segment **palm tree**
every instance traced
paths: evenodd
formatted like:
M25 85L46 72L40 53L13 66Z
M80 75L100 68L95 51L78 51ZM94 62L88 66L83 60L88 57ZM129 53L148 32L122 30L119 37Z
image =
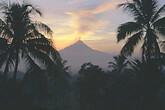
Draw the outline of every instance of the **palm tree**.
M52 41L44 36L44 34L50 35L51 36L53 32L52 31L46 24L40 22L34 21L33 22L31 18L33 14L38 14L42 17L42 13L35 7L31 4L27 3L9 3L5 2L0 5L4 19L0 19L0 69L4 68L3 78L6 80L9 71L14 68L14 73L13 80L16 80L17 73L19 61L23 59L26 63L27 68L26 66L27 71L25 76L30 75L28 74L34 73L38 74L39 73L43 75L43 69L47 69L46 70L51 68L53 71L53 68L59 55L55 48L54 49Z
M161 109L160 104L161 100L158 98L160 94L159 93L163 86L164 82L164 74L162 70L160 69L158 64L156 64L155 60L150 60L150 62L137 60L135 60L131 63L131 67L133 71L137 76L140 87L142 92L141 97L142 97L140 103L142 103L145 110Z
M103 70L98 65L94 65L90 62L88 63L84 63L79 71L79 75L77 81L77 86L78 98L80 110L101 110L103 109L103 105L104 87L107 80L107 76Z
M119 7L122 7L126 13L127 11L132 17L133 15L134 20L120 25L118 28L117 33L117 38L118 42L119 42L124 39L128 38L127 42L126 43L120 52L128 56L129 55L130 55L133 53L134 49L140 41L143 41L142 50L142 57L145 59L150 60L153 55L157 58L160 58L160 48L158 43L160 36L158 35L165 36L165 18L164 16L160 16L165 12L165 5L163 5L159 10L158 7L158 1L156 0L132 0L132 2L128 2L119 5Z
M119 55L114 57L112 58L114 58L114 62L109 62L109 66L108 67L113 69L113 71L116 71L121 72L128 66L129 62L125 56L123 55Z

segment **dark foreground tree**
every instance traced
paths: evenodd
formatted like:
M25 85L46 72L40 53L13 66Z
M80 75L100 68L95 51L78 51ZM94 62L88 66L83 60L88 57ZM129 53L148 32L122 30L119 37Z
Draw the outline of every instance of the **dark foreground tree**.
M42 13L36 7L31 4L27 3L20 3L16 2L10 3L4 2L0 4L0 7L3 17L0 21L0 69L4 71L2 74L2 80L0 84L0 94L1 98L0 103L0 108L3 110L22 109L26 110L31 110L35 109L35 110L43 108L41 105L47 102L47 81L45 72L49 70L49 73L53 74L57 74L56 66L57 64L57 59L60 60L59 54L53 46L52 41L43 35L52 35L52 30L46 25L40 22L32 20L32 15L35 14L42 16ZM22 81L21 86L18 86L16 82L19 77L17 77L18 69L19 64L23 64L20 62L25 62L25 68L26 72ZM28 98L32 98L34 100L27 101L23 95L21 90L29 86L27 85L31 85L30 88L32 89L27 89L27 93L31 90L31 94L27 94L26 94ZM13 71L13 76L10 82L8 75L9 71ZM24 88L19 88L23 86Z
M0 7L2 11L3 19L0 19L0 53L0 68L2 69L4 65L4 68L3 79L6 80L8 76L8 72L12 69L14 69L14 73L13 78L14 82L16 80L17 72L20 60L24 60L26 64L27 75L28 74L35 72L33 73L38 73L43 74L43 69L54 69L52 68L55 64L55 62L57 58L58 54L54 47L53 46L52 41L47 38L40 32L44 32L46 34L50 35L53 33L51 29L46 25L40 22L34 21L32 21L31 16L31 15L35 14L39 14L41 17L42 13L36 7L31 4L25 3L22 4L18 3L11 3L3 2L0 6ZM43 65L39 65L40 62ZM40 67L42 66L43 68Z
M112 71L116 71L120 73L124 71L123 70L127 68L129 63L129 62L125 56L123 55L120 55L113 57L114 58L114 62L109 62L109 66L107 67L112 68Z
M135 60L131 65L133 71L137 76L138 81L141 89L141 99L140 104L141 102L141 110L163 110L165 106L165 104L159 99L162 99L162 94L160 93L163 89L164 92L164 74L162 70L158 64L157 64L155 60L151 60L150 62L145 61Z
M71 92L71 87L70 76L68 72L67 68L65 65L65 60L64 62L58 61L58 65L53 68L56 68L56 74L50 74L51 70L49 71L45 71L46 81L41 80L41 82L37 83L39 82L35 79L39 79L39 77L37 76L32 76L33 74L29 76L25 79L24 84L22 88L23 97L27 102L36 107L41 108L44 110L55 110L53 109L62 110L71 110L72 106L72 100L73 98ZM41 87L39 86L42 85ZM30 108L29 110L31 110Z
M102 69L99 66L91 64L92 63L86 63L82 65L80 70L79 72L79 76L77 81L78 91L78 96L79 106L80 110L102 110L103 108L104 91L104 87L106 80L106 76Z
M150 60L153 55L157 58L160 58L160 48L158 43L160 40L160 36L165 36L165 17L163 16L162 16L165 12L165 5L163 5L159 10L158 7L158 0L132 0L131 2L127 2L119 5L119 7L121 7L123 8L125 12L127 12L132 16L134 20L120 25L118 28L117 35L118 42L120 42L122 40L127 38L128 39L126 43L120 52L126 55L131 55L133 52L136 46L141 42L142 42L142 55L144 59Z
M107 73L108 77L108 79L105 86L105 101L104 99L105 110L139 110L139 105L140 93L138 85L138 83L136 75L129 67L130 62L129 61L124 55L119 55L114 57L114 62L109 62L109 67L110 67L113 69Z

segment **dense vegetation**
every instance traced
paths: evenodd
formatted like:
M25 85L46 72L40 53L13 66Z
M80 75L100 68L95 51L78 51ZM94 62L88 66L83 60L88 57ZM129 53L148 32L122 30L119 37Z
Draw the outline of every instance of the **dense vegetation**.
M163 48L161 50L160 46L165 47L164 41L159 41L159 36L165 36L165 19L162 15L165 9L165 5L159 9L157 9L157 0L132 0L132 2L127 2L119 5L119 7L123 7L125 11L130 12L133 16L135 21L130 22L123 24L118 27L118 33L117 37L118 41L127 38L129 38L119 55L114 57L114 61L108 62L109 71L105 71L100 67L89 62L82 65L77 75L72 75L68 72L69 66L66 66L66 61L63 61L59 54L53 46L51 39L48 39L45 35L52 35L52 30L47 25L37 21L34 22L31 18L33 14L38 14L42 17L42 13L36 7L31 4L23 3L24 4L16 3L7 3L5 2L0 5L4 19L0 19L0 76L0 109L3 110L164 110L165 108L165 55ZM128 60L127 56L132 54L135 47L141 40L143 41L142 52L142 59ZM22 64L24 61L26 70L25 73L19 72L18 66Z
M162 68L159 67L163 65L158 65L155 61L155 60L150 61L149 63L145 61L136 60L128 63L127 65L123 64L123 68L121 69L115 69L121 67L121 64L117 65L116 63L115 68L108 72L103 72L103 71L100 67L96 65L92 65L91 63L85 64L84 64L79 72L79 77L77 80L79 90L78 92L78 96L79 98L77 99L80 105L80 109L85 110L96 110L94 109L101 110L163 110L165 106L164 92L165 80L164 72ZM123 59L121 55L120 57L116 57L115 58L115 62L117 58L118 58L117 61L122 62L123 62Z

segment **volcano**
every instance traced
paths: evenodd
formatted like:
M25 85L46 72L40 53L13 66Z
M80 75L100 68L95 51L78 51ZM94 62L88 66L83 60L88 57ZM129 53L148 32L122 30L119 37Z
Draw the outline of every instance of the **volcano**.
M80 68L82 64L91 62L92 64L97 65L98 65L104 69L107 69L108 65L108 62L112 61L114 55L109 54L104 52L98 51L91 48L84 43L80 40L76 42L76 43L69 46L65 48L58 52L60 53L62 58L64 59L62 60L67 60L68 62L67 64L72 67L71 68L72 73L76 74Z

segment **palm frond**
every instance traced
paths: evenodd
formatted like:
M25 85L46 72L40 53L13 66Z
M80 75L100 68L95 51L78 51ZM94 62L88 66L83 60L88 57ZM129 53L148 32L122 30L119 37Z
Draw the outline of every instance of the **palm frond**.
M28 47L35 49L41 50L43 52L50 56L54 62L58 60L56 59L60 59L60 56L58 52L53 46L53 44L49 39L45 38L38 38L36 39L31 39L27 40L27 43Z
M0 37L7 38L12 38L13 36L13 34L6 23L1 19L0 20L0 32L1 36Z
M43 69L38 66L35 62L35 60L31 58L29 54L25 52L23 58L24 56L25 62L26 60L27 71L24 76L22 83L23 85L28 77L29 78L33 81L36 81L39 87L40 88L44 88L45 90L46 78L46 77Z
M24 3L20 4L19 2L15 2L9 3L5 2L1 4L0 3L0 7L4 16L4 20L0 19L0 51L4 50L0 54L4 59L0 60L0 66L2 67L4 61L6 63L5 67L4 76L7 77L7 74L10 69L13 69L13 66L18 64L19 63L15 63L20 59L18 59L19 55L20 54L16 53L17 51L22 52L22 58L25 59L27 68L27 74L32 74L30 73L38 74L43 73L44 75L43 69L38 62L41 61L46 67L47 68L51 67L56 63L54 63L56 58L57 61L57 53L58 53L53 46L53 44L51 40L46 38L42 33L42 31L51 36L53 32L47 25L40 22L35 22L31 19L31 15L34 14L38 14L42 17L42 13L36 6L32 6L34 5L28 3ZM16 65L15 71L17 71L17 67ZM6 53L6 56L1 54Z
M52 43L51 40L48 39L44 37L39 38L31 39L27 40L27 42L29 45L34 44L48 45L51 46Z
M156 0L142 0L141 2L142 6L141 7L141 11L145 17L147 21L151 21L153 16L156 14L158 5L158 1Z
M114 58L114 62L109 62L109 66L107 66L114 69L111 71L118 71L119 73L126 69L129 63L129 62L125 56L126 55L121 54L117 56L112 57Z
M43 15L40 9L39 8L35 8L38 6L33 7L35 6L31 6L33 11L34 12L40 15L41 17Z
M153 25L156 30L162 35L165 36L165 17L161 18L154 23Z
M4 51L7 50L8 44L8 43L7 39L3 38L0 37L0 51Z
M153 17L151 21L152 22L154 22L164 13L165 9L165 5L163 5L157 12Z
M128 36L142 29L142 26L140 24L133 22L128 22L124 24L122 24L118 27L117 34L117 38L118 42L124 39Z
M114 62L117 64L121 63L120 62L121 56L120 55L112 57L114 58Z
M127 56L131 55L133 52L135 47L142 38L143 34L143 32L141 31L137 33L130 37L124 46L121 51L121 54L123 54Z
M144 15L143 14L140 9L141 9L141 5L140 7L138 3L134 3L126 2L127 3L120 4L119 7L122 7L124 11L128 13L134 17L135 21L140 22L138 23L145 24L146 23L146 19Z
M0 56L0 70L6 62L7 60L7 56L8 56L6 52L5 53L1 53Z
M25 36L26 39L30 39L39 38L43 36L45 36L38 31L40 30L37 30L37 29L33 23L30 23L30 24L26 26L27 32Z
M39 6L34 6L30 3L26 3L24 2L21 6L22 11L24 12L28 12L28 14L36 13L40 15L41 17L42 15L42 13L39 8L36 8Z
M57 62L62 60L62 59L59 53L54 47L50 47L51 53L51 57L53 61L57 63Z
M121 68L126 67L129 61L127 59L124 54L120 54L120 55L114 57L115 61L117 64L117 65L121 67Z
M132 61L130 65L131 65L132 70L138 73L142 68L143 67L143 63L138 59L134 59L136 60Z
M5 13L3 12L9 9L9 4L11 3L8 3L4 1L0 3L0 9L3 10L5 10L1 12Z
M161 41L161 45L160 45L163 51L165 51L165 41Z
M115 68L117 65L113 62L109 62L108 65L109 63L108 67L111 68Z
M37 63L36 65L34 58L33 60L27 52L22 52L25 54L22 56L25 60L25 61L27 68L27 73L30 73L28 74L35 72L33 71L43 72L43 71L38 65Z
M51 58L46 54L38 50L33 49L29 49L28 51L33 58L38 61L45 66L43 67L46 67L46 71L47 70L50 69L48 70L53 70L56 65L55 64Z
M141 6L142 2L141 4L141 0L131 0L136 3L140 6Z
M36 29L38 29L42 31L51 36L52 36L53 32L50 27L45 24L40 22L37 22L33 24L38 28Z
M7 54L7 58L5 63L6 63L3 75L3 78L6 79L8 75L7 73L12 69L13 66L14 68L15 60L15 54L12 52L11 52Z

